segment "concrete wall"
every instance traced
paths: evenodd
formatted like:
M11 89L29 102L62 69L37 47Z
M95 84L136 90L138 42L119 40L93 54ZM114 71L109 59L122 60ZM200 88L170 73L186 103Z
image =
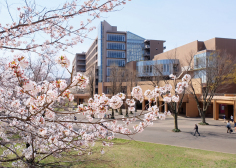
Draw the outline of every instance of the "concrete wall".
M189 117L197 117L199 116L198 107L197 109L197 104L193 96L192 95L188 95L188 102L186 102L186 116Z
M126 70L127 69L130 71L136 71L136 65L137 61L133 61L126 63L125 68L126 66Z
M191 56L190 55L194 54L198 52L198 45L199 41L196 40L196 41L189 43L185 45L179 47L175 49L170 50L160 54L156 55L155 54L154 60L171 59L179 59L180 61L181 66L187 66L189 65L187 61L185 60L187 59ZM202 43L201 44L202 46Z
M234 56L236 56L236 39L232 39L220 38L215 38L216 51L217 50L224 50L222 51L226 50L228 54L230 54Z
M206 41L204 41L205 48L208 50L216 50L216 43L215 38L211 38L213 39L210 39Z
M154 40L150 40L150 60L152 60L153 59L155 55L162 53L163 53L163 44L165 41Z

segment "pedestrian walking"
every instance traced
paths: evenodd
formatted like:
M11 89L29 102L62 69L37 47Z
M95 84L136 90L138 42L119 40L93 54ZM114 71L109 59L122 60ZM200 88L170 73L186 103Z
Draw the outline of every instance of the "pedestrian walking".
M198 131L198 125L196 123L194 128L195 130L194 137L197 132L200 137L200 133Z
M231 120L233 123L233 118L234 118L232 114L231 116Z
M227 126L227 134L229 131L230 135L232 131L230 121L228 121L226 128Z
M226 121L226 116L225 115L223 116L224 122L225 124Z

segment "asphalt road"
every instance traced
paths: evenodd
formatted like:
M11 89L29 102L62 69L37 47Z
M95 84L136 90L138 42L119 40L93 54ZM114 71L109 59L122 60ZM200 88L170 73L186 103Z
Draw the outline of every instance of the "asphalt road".
M200 136L193 136L194 132L194 128L195 124L201 122L201 118L189 118L178 116L178 125L181 132L176 133L171 131L174 127L174 119L172 116L168 116L165 120L160 120L154 121L153 125L148 127L141 133L135 135L130 138L126 136L117 134L116 135L117 138L132 139L139 141L149 142L154 143L170 145L184 147L199 149L220 152L236 154L236 133L232 122L231 125L234 132L230 134L227 132L226 123L222 120L214 120L211 118L206 118L206 121L211 125L200 125L198 124ZM136 121L129 126L138 125L140 121ZM115 113L115 118L121 118L122 116ZM81 116L77 116L78 120Z
M153 125L146 128L142 133L132 136L132 138L138 141L142 141L163 144L191 148L207 150L221 152L236 154L236 135L235 130L231 122L232 129L235 131L231 134L227 133L226 123L222 120L214 120L211 118L207 118L206 121L211 125L198 125L199 129L200 136L197 135L193 136L194 132L194 128L195 124L200 122L202 120L199 118L192 118L178 117L178 125L181 132L176 133L171 131L174 127L174 119L171 115L164 120L155 121ZM121 135L116 136L120 138L130 139L129 137Z

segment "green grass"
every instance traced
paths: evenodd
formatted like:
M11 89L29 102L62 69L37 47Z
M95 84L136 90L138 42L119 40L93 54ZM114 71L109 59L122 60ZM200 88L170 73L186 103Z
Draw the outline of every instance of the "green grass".
M173 129L172 132L181 132L181 130L179 129Z
M227 167L231 168L236 166L236 155L216 152L206 151L202 150L171 146L167 145L163 145L151 143L135 141L130 141L121 139L117 139L113 142L123 145L116 145L108 149L111 150L104 155L103 159L109 161L106 165L102 162L91 163L79 165L81 167L125 167L129 168L136 167L148 168L151 167L169 167L167 168L173 167L177 168L177 167L181 168L186 167L207 167L205 168L214 167ZM73 167L79 167L78 165Z
M212 167L216 168L217 167L231 168L236 166L236 155L232 154L228 154L216 152L206 151L202 150L171 146L167 145L163 145L151 143L118 139L113 140L115 145L112 147L107 147L103 150L106 152L104 155L98 154L94 154L90 156L86 156L85 161L87 157L90 161L84 162L77 162L75 165L67 164L67 166L75 168L84 167L96 168L111 167L115 167L134 168L139 167L146 168L159 167L174 168L199 167L203 167L207 168ZM99 152L101 148L95 147L95 151ZM100 159L96 161L92 161L91 160L99 158Z
M158 167L175 168L198 167L209 168L213 167L215 168L219 167L230 168L236 167L236 154L228 154L187 148L170 146L144 142L124 140L122 139L114 139L114 147L105 147L104 151L106 152L103 156L99 153L101 146L96 145L94 148L94 154L89 156L87 155L83 156L84 162L77 162L73 164L69 164L69 163L64 166L69 167L77 168L81 167L98 168L108 167L137 168L137 167L146 168ZM49 158L43 162L45 163L48 162L56 161L54 158Z

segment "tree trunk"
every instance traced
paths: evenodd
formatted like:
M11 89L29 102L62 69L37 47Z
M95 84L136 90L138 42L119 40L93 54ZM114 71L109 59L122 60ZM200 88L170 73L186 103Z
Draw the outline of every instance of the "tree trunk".
M119 115L123 115L122 110L122 108L120 108L119 111Z
M201 117L202 123L206 123L205 116L205 111L201 111Z
M112 109L112 112L111 119L115 119L114 114L114 109Z
M174 118L175 130L178 130L178 119L177 121L178 117L176 106L176 103L174 103Z
M125 110L126 108L126 117L129 117L128 112L128 107L127 104Z
M178 128L177 115L177 114L175 111L174 117L175 129L179 129Z

